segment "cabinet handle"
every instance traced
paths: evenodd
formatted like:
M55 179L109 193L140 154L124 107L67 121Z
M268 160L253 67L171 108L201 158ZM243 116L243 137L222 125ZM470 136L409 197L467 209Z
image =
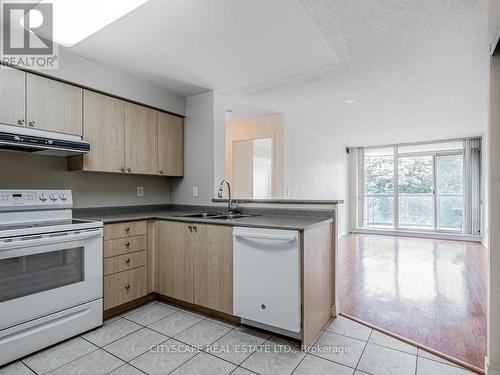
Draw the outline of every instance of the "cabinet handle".
M197 231L197 226L195 225L194 224L193 228L196 233Z
M161 171L160 169L159 174L163 174L164 173L162 169Z
M130 227L126 227L125 230L127 232L131 231L130 230Z
M37 126L36 125L36 123L33 119L32 121L29 121L28 126L33 127Z
M121 172L125 172L125 168L124 167L120 167L120 170Z
M266 305L262 304L261 307L261 309L265 309L266 307Z
M129 166L127 169L127 172L131 173L129 172L131 172L131 168Z
M193 231L193 227L194 226L190 225L188 227L191 233Z
M25 120L23 119L18 119L17 123L19 124L17 125L24 125L25 124Z
M129 290L130 288L130 284L127 284L125 287L126 290Z
M130 259L128 258L124 261L128 264L130 263Z
M130 242L128 240L125 244L127 247L130 246Z

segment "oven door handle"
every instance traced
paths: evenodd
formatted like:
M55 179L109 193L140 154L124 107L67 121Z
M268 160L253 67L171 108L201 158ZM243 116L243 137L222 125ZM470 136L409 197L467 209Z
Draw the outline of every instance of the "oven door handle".
M21 248L54 244L64 242L78 241L93 238L102 237L103 233L102 228L97 229L65 233L59 233L48 235L47 234L43 235L26 236L11 240L5 239L0 241L0 251Z

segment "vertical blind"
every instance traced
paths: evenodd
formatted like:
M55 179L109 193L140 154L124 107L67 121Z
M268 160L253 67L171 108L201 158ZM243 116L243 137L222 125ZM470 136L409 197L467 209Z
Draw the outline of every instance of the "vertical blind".
M481 190L480 186L481 174L481 141L480 137L475 139L469 139L465 140L464 152L465 168L465 195L463 231L467 234L479 235L481 226L480 217L481 219Z

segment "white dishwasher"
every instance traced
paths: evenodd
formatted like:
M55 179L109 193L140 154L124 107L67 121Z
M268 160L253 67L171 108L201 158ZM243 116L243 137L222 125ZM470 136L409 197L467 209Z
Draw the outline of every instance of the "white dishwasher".
M300 334L301 328L299 231L235 227L233 231L233 291L234 315L241 317L244 323L270 329L275 328Z

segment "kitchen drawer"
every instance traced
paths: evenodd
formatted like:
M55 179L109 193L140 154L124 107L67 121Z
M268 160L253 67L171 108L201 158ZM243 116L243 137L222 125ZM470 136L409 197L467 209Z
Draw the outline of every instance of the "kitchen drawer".
M134 252L144 250L147 248L147 235L139 235L139 236L103 241L103 250L104 258L107 258L115 256Z
M128 222L112 224L108 224L104 225L104 240L107 240L139 235L146 234L147 230L147 226L146 221L137 221L133 222Z
M106 310L125 303L129 302L146 295L147 293L147 266L137 268L107 276L104 277L104 310Z
M104 276L109 275L120 272L147 265L147 251L143 251L135 252L128 254L112 257L104 259Z

